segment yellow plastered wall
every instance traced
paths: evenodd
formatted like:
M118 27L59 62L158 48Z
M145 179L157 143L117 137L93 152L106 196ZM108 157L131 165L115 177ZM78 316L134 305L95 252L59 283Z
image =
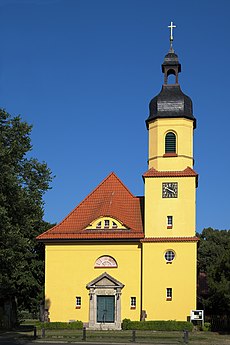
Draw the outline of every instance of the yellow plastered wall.
M196 207L196 181L195 177L172 177L156 178L150 177L145 179L145 237L178 237L185 236L187 237L195 235ZM178 182L178 198L162 198L162 182ZM173 225L172 229L167 229L167 216L173 216Z
M168 118L164 119L158 119L154 121L149 124L149 168L154 168L160 171L172 171L183 170L188 167L193 167L193 121L188 119L180 118ZM177 157L164 157L165 151L165 135L171 131L175 133L176 137L176 151Z
M125 285L121 292L121 319L128 318L134 320L139 320L140 310L141 268L141 250L138 243L118 243L114 244L106 243L97 243L88 244L75 244L65 245L61 244L57 245L46 245L46 286L45 293L46 303L49 308L50 318L50 322L58 321L67 322L70 320L80 320L84 322L89 322L89 292L86 288L86 285L105 272L106 272L120 282ZM113 257L118 264L118 268L94 268L95 260L104 255L108 255ZM82 305L80 309L75 309L75 304L76 296L81 297ZM130 308L130 297L136 297L137 305L134 310Z
M192 309L196 309L196 248L197 244L195 242L189 243L188 242L174 243L143 243L143 310L146 310L147 316L147 320L171 320L186 321ZM176 254L175 258L171 264L167 264L164 255L167 250L173 250ZM166 298L166 288L172 288L172 300L167 302Z

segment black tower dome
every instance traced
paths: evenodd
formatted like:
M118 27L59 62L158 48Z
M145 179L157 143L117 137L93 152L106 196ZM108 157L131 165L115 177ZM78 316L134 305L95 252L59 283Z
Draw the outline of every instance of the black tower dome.
M147 129L150 122L156 119L161 118L187 118L194 121L194 129L196 126L196 120L193 114L192 100L186 95L182 91L178 82L178 75L181 71L181 65L179 62L178 57L175 53L172 47L172 43L171 42L170 50L166 55L163 62L162 67L162 71L164 74L164 83L161 92L150 101L149 108L149 116L146 121ZM168 84L168 79L169 75L175 75L175 84Z

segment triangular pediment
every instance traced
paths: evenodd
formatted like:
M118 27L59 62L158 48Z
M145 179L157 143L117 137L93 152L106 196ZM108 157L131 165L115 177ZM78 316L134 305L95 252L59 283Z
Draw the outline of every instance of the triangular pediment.
M86 285L87 289L94 288L103 288L107 287L114 288L123 288L124 286L124 285L113 277L108 274L108 273L105 272L90 282Z
M98 281L95 285L96 286L115 286L114 282L109 279L106 277L104 277L104 278Z

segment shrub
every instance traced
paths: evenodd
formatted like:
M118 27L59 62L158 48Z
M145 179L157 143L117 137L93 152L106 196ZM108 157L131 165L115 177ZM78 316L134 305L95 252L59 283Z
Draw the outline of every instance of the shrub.
M131 322L131 320L129 319L124 319L122 322L122 329L125 330L132 329L130 328L129 327L129 326Z
M206 321L202 327L202 330L205 331L211 331L211 323L207 322Z
M169 321L132 321L128 319L124 319L122 325L122 329L125 330L145 330L166 331L181 331L185 330L192 331L193 327L193 324L189 322L183 321L167 320Z

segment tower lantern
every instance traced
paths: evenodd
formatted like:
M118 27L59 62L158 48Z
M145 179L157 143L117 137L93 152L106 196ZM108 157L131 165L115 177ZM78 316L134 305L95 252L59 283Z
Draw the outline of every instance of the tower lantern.
M191 98L182 92L177 75L181 72L181 65L179 61L178 56L175 52L172 46L173 37L171 32L170 41L170 47L169 51L165 56L162 66L162 71L164 74L164 81L160 93L153 98L149 104L149 115L146 121L146 125L149 132L149 156L148 158L149 168L153 167L160 170L180 170L184 169L188 166L192 168L193 166L193 131L196 127L196 120L193 114L193 106ZM168 76L173 74L175 77L175 83L169 83ZM168 136L175 143L171 145L166 145ZM175 27L172 22L170 28ZM166 132L174 133L168 135ZM171 159L165 160L166 157ZM172 138L174 134L174 140Z

